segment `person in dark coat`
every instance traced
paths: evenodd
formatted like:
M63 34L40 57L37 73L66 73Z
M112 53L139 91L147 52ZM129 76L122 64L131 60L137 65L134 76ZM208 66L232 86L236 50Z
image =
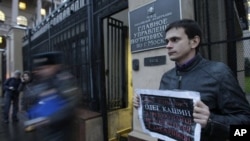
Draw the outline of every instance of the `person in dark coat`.
M188 19L183 19L169 24L166 30L166 47L169 58L176 63L174 68L163 74L160 84L160 90L187 90L200 92L201 100L195 103L194 102L193 117L194 122L200 124L202 128L201 135L201 141L225 141L230 139L230 125L250 125L250 106L245 94L241 88L235 76L227 65L221 62L210 61L202 57L199 51L202 35L200 26L195 21ZM138 107L140 102L138 96L134 95L134 106Z
M18 120L17 114L19 107L18 109L19 101L19 93L18 88L21 82L20 75L21 77L21 72L18 70L17 69L14 73L14 76L7 79L4 83L5 94L4 95L4 109L3 114L4 122L7 123L9 122L9 115L11 103L12 103L13 106L12 111L12 120L13 122L17 122Z
M25 111L30 108L28 107L31 105L35 102L37 102L34 99L24 98L29 96L27 96L28 92L29 90L30 92L30 87L32 80L32 75L30 71L24 71L21 77L21 84L20 84L18 89L20 93L21 92L22 92L21 103L20 101L21 105L21 111Z
M65 70L63 68L62 60L63 56L61 52L51 52L47 53L38 54L33 56L34 78L31 84L24 100L27 98L37 99L37 102L32 105L31 104L27 110L29 120L24 122L25 130L28 131L36 130L38 137L37 139L43 141L70 141L72 136L71 135L72 129L71 127L74 116L74 110L77 104L77 98L79 93L78 88L76 84L75 79L72 74Z

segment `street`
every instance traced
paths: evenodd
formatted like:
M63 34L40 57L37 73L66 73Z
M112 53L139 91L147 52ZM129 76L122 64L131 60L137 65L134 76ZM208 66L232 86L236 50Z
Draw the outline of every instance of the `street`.
M0 109L1 116L0 114L1 119L0 126L0 141L36 141L35 136L35 132L25 132L22 125L24 118L21 117L19 112L19 121L17 122L12 122L11 119L9 123L6 123L2 122L3 120L2 116L3 118L2 106Z

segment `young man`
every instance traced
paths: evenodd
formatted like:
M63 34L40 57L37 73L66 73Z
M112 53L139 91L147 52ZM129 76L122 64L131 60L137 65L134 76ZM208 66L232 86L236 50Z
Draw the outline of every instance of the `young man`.
M4 112L3 110L4 116L4 123L8 123L9 121L9 112L11 104L11 102L13 106L12 111L12 121L17 122L18 120L17 116L19 100L19 93L18 88L21 82L20 75L21 77L21 72L18 70L16 70L13 75L13 77L8 78L4 83L5 94L4 95Z
M250 124L250 107L244 93L239 85L237 80L229 68L224 63L210 61L203 58L198 52L202 36L200 27L196 22L192 20L186 19L174 22L169 25L166 30L166 38L165 36L167 52L170 59L176 63L176 67L165 73L162 77L160 84L160 90L172 90L176 89L196 91L200 92L201 100L194 104L193 117L195 122L201 124L202 130L201 137L201 141L221 141L228 140L230 135L229 134L230 125L241 125ZM139 107L139 101L138 96L134 96L134 106Z

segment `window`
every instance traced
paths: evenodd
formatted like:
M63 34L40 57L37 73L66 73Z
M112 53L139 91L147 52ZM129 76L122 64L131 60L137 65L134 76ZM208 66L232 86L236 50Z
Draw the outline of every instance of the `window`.
M0 22L4 22L5 20L5 15L0 9Z
M19 9L24 10L26 10L26 3L24 2L19 2Z
M46 16L46 11L43 7L41 10L42 11L40 11L42 16Z
M27 18L23 16L18 16L17 19L17 25L23 26L27 26L28 25Z

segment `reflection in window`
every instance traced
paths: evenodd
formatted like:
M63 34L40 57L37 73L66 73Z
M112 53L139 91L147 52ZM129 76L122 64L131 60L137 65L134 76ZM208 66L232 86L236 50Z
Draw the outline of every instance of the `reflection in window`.
M5 15L0 9L0 22L4 22L5 20Z
M27 26L28 24L27 18L23 16L18 16L17 19L17 25L23 26Z

